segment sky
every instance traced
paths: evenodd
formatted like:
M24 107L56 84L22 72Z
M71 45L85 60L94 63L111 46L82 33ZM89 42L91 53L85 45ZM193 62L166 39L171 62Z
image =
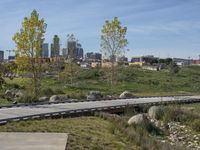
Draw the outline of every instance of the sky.
M200 0L0 0L0 50L15 49L15 44L12 40L13 35L20 30L24 17L29 16L33 9L36 9L40 15L40 18L44 18L47 25L47 31L45 34L45 42L51 43L54 35L57 34L61 40L61 48L67 47L66 46L67 35L73 33L82 45L85 53L93 51L98 53L100 49L100 39L102 26L104 25L106 20L112 20L116 16L120 21L122 25L127 27L127 38L129 43L127 47L130 50L125 54L129 58L136 56L147 55L152 55L163 58L170 57L189 58L198 59L200 54ZM5 52L7 58L8 52Z

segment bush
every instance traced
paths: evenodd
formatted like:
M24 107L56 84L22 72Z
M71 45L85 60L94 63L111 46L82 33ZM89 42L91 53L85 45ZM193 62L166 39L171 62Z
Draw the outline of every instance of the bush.
M24 95L20 97L19 97L17 101L20 103L28 103L37 102L38 99L31 94L26 94Z
M54 94L66 94L60 89L55 89L54 92Z
M42 89L41 94L42 95L49 96L54 95L54 91L50 88L44 88L46 89Z
M142 150L179 150L183 150L184 148L176 146L173 146L166 142L167 143L162 143L156 140L151 136L150 137L149 132L153 132L155 128L152 126L147 127L147 131L144 127L140 126L129 126L126 121L127 121L126 119L117 115L115 115L104 113L96 113L96 116L98 116L106 120L107 120L111 121L114 125L112 131L113 132L115 132L115 130L118 130L123 133L132 141L136 144L141 147Z
M181 109L180 107L176 106L167 106L169 107L164 107L164 112L162 117L160 118L165 122L171 122L169 121L181 122L186 123L191 121L197 118L197 116L191 112L188 112Z
M200 119L194 119L196 120L192 121L191 125L192 129L198 132L200 132Z

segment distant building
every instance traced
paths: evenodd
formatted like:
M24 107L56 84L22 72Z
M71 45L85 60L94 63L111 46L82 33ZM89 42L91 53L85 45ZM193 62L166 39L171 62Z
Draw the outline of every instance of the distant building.
M192 59L187 59L177 58L173 58L173 62L174 62L179 66L191 65L193 61Z
M60 40L58 36L59 35L55 35L53 39L53 43L51 45L51 57L58 57L60 52Z
M200 65L200 60L193 60L192 63L192 65Z
M146 64L150 65L157 64L159 59L160 58L155 57L152 55L145 55L147 56L134 57L132 58L130 63L128 64L131 65L137 65L142 66Z
M15 61L15 56L8 56L8 60L9 62L14 61Z
M4 61L4 51L0 51L0 62Z
M84 56L83 52L84 54L83 49L80 43L77 43L76 47L77 55L77 59L81 60L80 59L82 60L83 58L83 54Z
M76 59L77 55L77 47L76 49L77 42L75 41L71 41L71 40L67 42L68 56L69 59Z
M86 53L85 57L85 61L92 62L100 62L102 59L102 54L98 53L89 52L87 53Z
M70 58L76 60L82 60L83 58L83 54L84 52L82 47L81 44L76 41L71 40L73 41L68 41L67 43L67 47L68 53L67 54L68 58Z
M44 58L48 58L49 56L49 52L48 43L43 43L42 48L42 57Z
M120 57L118 57L117 60L117 62L128 62L128 58L124 56Z
M63 48L62 50L62 54L64 58L66 58L68 54L68 49L67 48Z
M143 66L145 63L144 59L142 58L144 57L134 57L130 60L132 61L128 64L130 65L134 65Z

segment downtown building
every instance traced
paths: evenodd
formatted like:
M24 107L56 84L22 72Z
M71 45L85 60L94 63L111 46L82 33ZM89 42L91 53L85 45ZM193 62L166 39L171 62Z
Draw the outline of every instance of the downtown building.
M86 53L85 57L85 61L90 62L101 62L102 58L102 54L99 53L89 52L87 53Z
M58 36L59 35L55 35L53 39L53 43L51 45L51 58L55 57L59 57L60 49L60 40Z
M68 40L67 43L67 55L65 51L65 55L66 54L68 59L76 60L78 61L83 60L84 51L81 45L81 44L74 40Z
M0 51L0 62L3 62L4 60L4 51Z
M42 46L42 55L41 53L42 58L48 58L49 56L49 47L48 43L43 43Z

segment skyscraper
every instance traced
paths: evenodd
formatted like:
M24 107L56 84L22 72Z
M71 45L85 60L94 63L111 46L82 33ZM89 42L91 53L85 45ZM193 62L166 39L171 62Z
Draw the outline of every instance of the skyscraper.
M77 59L83 59L83 49L80 43L77 43L77 49L76 47L77 51Z
M4 60L4 51L0 51L0 62Z
M56 34L53 39L53 43L51 45L51 57L58 57L59 56L60 48L60 40L58 36Z
M67 44L68 54L68 58L71 59L76 59L77 52L76 45L76 41L68 41Z
M42 48L42 57L44 58L48 58L49 56L49 52L48 43L43 43Z
M67 48L63 48L62 50L62 54L64 58L66 58L68 53L68 49Z
M78 42L74 36L73 34L69 35L68 34L67 47L68 52L67 57L68 59L77 60L82 60L83 58L83 49L80 43L78 43Z

